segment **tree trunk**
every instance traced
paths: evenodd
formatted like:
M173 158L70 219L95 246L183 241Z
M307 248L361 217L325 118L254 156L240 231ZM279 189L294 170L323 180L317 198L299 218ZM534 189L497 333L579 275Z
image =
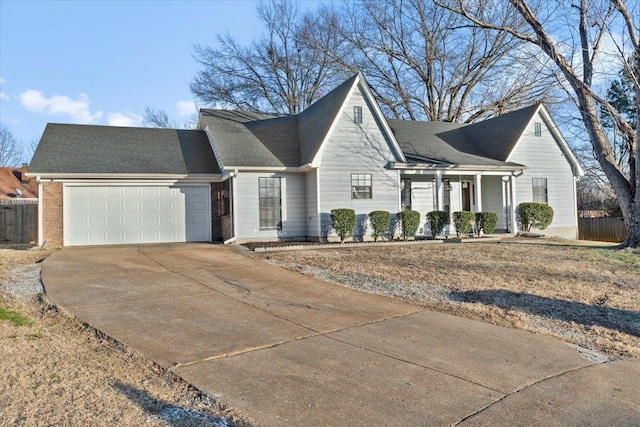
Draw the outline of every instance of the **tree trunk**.
M625 223L630 233L620 247L627 247L636 248L640 247L640 200L638 192L640 175L636 173L631 178L632 182L625 177L617 166L616 160L600 124L597 113L589 93L581 88L578 79L572 80L567 76L577 95L582 118L591 141L596 157L609 181L619 201ZM638 153L630 153L634 158L638 167Z

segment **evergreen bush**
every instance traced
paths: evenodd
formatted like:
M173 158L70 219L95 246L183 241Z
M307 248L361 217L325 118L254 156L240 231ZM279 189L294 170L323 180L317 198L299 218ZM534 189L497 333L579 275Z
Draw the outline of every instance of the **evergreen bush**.
M533 228L544 230L552 223L554 213L552 208L547 204L531 202L526 202L519 204L518 209L519 218L522 230L528 232Z
M386 211L374 211L369 214L369 220L371 224L373 230L372 235L374 237L374 241L378 242L377 241L380 236L384 236L385 232L389 229L391 218L390 212Z
M479 212L475 214L476 227L476 231L479 237L481 231L485 234L490 234L494 232L496 227L498 218L496 213L492 212Z
M457 211L452 214L453 219L453 223L456 229L456 234L458 238L463 234L468 234L471 230L473 226L473 222L475 221L475 217L473 213L469 211Z
M332 226L335 231L339 236L342 243L344 242L345 237L351 235L355 226L356 220L356 215L354 209L337 209L331 210L331 218Z
M412 210L405 210L398 213L401 228L404 240L407 240L408 237L415 235L420 223L420 216L419 212Z
M442 233L445 227L449 222L449 213L445 211L433 211L428 213L427 214L427 222L430 228L432 236L436 237L435 236Z

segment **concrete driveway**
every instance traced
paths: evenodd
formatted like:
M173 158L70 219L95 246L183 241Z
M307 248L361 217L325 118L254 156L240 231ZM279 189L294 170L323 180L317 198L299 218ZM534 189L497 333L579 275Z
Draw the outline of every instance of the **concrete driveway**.
M323 282L246 257L225 246L201 244L172 244L65 249L51 256L43 263L42 276L48 298L89 324L174 371L184 379L264 425L328 426L359 425L454 425L640 425L640 364L635 361L608 361L553 338L481 323L423 309L416 305Z

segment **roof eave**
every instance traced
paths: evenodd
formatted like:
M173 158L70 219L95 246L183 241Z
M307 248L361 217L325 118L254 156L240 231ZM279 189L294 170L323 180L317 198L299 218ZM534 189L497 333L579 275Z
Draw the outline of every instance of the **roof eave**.
M445 171L457 171L466 172L470 171L483 172L497 171L502 172L518 172L528 168L527 166L521 165L475 165L453 164L416 163L398 162L390 162L391 169L406 170L422 170Z
M317 168L310 163L300 166L226 166L223 171L230 171L253 172L288 172L292 173L305 172Z
M92 179L115 180L182 180L208 182L215 182L221 180L222 174L167 174L145 173L64 173L29 171L26 175L33 178L46 179Z

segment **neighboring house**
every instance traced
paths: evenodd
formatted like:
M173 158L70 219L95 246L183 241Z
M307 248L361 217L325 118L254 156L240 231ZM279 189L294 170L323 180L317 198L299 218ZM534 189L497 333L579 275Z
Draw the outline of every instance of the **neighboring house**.
M28 165L26 163L19 167L0 167L0 200L33 199L37 199L37 181L27 176Z
M498 231L516 232L518 202L533 201L548 203L555 211L554 221L545 233L576 239L577 225L575 181L584 172L542 103L472 125L385 120L362 74L355 75L297 116L222 110L201 109L198 130L175 130L48 124L34 156L29 174L37 179L40 186L40 244L77 245L187 241L216 241L233 242L282 239L326 239L335 236L330 227L330 210L337 208L354 208L359 220L355 238L367 238L366 215L373 210L398 211L409 208L420 211L422 224L419 233L429 234L425 215L432 210L492 211L498 214Z

